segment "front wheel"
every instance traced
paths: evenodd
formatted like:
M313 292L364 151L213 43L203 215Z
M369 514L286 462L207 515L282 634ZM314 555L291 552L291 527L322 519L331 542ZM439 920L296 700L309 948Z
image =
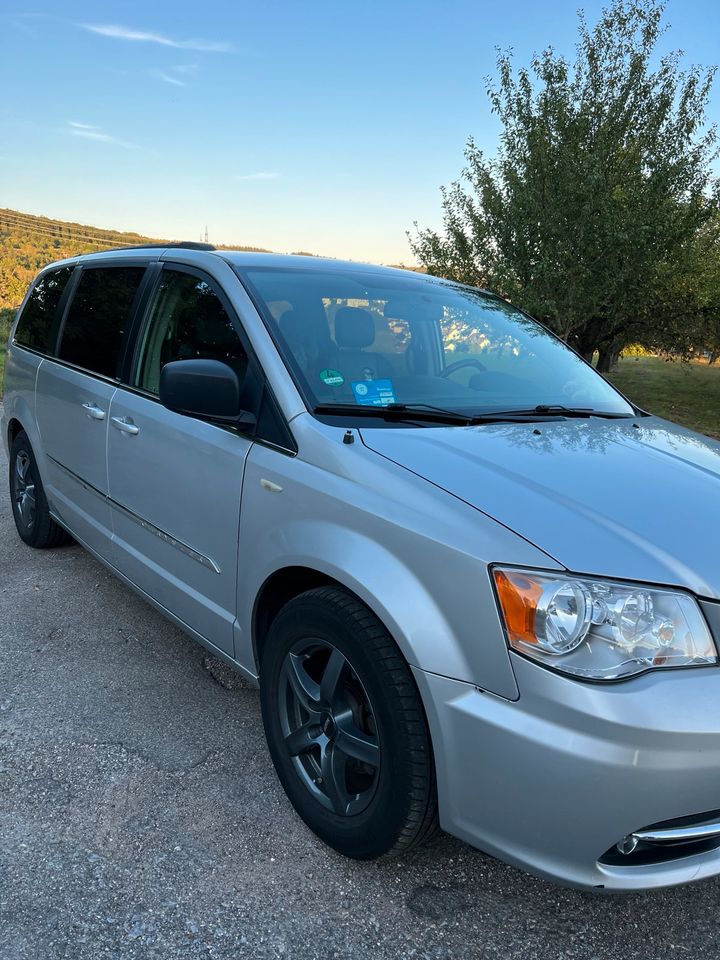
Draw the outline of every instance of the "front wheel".
M379 620L358 600L340 588L324 587L311 590L290 601L273 620L263 653L260 678L263 721L272 759L286 793L301 818L324 842L345 855L357 859L371 859L409 849L427 838L437 828L437 805L432 747L422 704L412 674L396 645Z

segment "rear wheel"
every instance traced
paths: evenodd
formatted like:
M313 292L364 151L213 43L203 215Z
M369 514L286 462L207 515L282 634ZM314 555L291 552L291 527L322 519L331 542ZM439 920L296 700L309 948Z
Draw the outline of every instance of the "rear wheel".
M261 664L261 699L265 730L276 771L297 813L322 840L343 854L360 860L405 851L427 838L437 827L435 776L431 745L423 708L412 674L392 638L374 615L354 597L340 588L324 587L309 591L287 603L271 625Z
M51 517L34 455L26 433L20 430L13 441L10 452L9 475L10 491L13 515L18 533L25 543L36 548L49 548L57 546L67 541L69 536Z

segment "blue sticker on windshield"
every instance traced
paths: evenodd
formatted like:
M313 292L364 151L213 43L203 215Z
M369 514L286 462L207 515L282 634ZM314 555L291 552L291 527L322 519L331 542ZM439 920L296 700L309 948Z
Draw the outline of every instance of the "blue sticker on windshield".
M355 381L351 384L354 396L357 403L362 405L385 406L396 402L396 398L393 385L391 379L378 379L372 380Z

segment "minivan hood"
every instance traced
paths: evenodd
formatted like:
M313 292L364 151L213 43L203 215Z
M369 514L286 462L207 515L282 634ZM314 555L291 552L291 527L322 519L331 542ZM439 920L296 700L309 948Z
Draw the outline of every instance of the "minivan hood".
M588 419L532 423L487 424L474 427L382 428L362 429L362 440L369 448L454 495L516 532L573 572L684 586L705 597L720 598L720 443L654 417L615 420ZM496 562L512 562L512 557L496 556Z

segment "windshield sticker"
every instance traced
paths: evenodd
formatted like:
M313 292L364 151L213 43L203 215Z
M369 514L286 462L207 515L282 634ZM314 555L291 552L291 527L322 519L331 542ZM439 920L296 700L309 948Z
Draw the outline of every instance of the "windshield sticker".
M343 385L345 381L344 377L338 370L327 368L329 369L323 369L320 373L320 378L323 383L329 386L333 386L334 387Z
M361 405L384 406L397 402L393 385L391 379L379 379L373 380L354 381L351 385L357 403Z

